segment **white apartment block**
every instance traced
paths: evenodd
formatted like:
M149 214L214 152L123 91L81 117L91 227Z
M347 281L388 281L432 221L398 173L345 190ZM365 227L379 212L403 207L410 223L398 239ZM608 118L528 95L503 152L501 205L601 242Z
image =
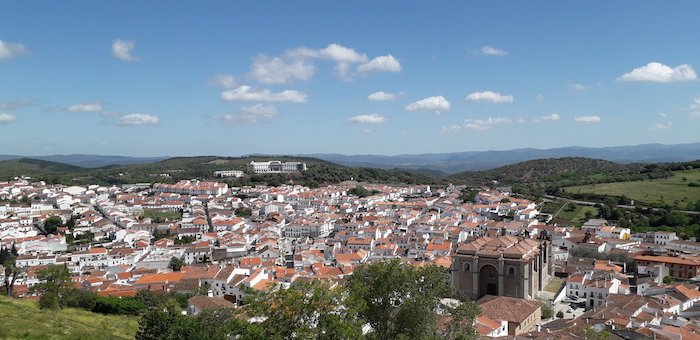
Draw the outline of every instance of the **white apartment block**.
M298 162L285 162L277 161L259 162L251 161L248 165L248 171L255 173L291 173L302 172L307 170L306 163Z
M220 178L233 177L237 178L242 177L244 176L244 172L239 170L222 170L220 171L214 171L213 173L214 177Z

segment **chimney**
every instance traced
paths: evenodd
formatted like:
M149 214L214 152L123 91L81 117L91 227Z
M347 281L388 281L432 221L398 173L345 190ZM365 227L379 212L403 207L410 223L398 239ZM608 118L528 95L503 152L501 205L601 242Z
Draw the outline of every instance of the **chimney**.
M537 332L541 332L541 324L538 323L536 326Z

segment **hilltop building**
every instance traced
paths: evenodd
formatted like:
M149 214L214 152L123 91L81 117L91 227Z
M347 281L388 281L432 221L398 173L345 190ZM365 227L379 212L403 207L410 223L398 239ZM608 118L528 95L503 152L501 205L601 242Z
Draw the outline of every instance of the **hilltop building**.
M259 162L251 161L248 165L248 170L253 173L259 174L260 173L293 173L302 172L307 170L306 163L298 162L285 162L277 161Z

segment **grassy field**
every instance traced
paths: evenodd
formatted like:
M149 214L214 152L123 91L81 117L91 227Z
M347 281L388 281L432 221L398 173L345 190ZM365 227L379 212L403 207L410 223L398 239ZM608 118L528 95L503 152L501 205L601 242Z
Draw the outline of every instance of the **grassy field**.
M561 287L565 284L565 281L561 278L554 276L550 282L550 283L545 286L544 290L548 292L555 293L557 293Z
M590 210L590 216L595 217L598 213L597 208L589 206L577 205L572 203L558 202L546 202L541 209L542 212L552 214L555 220L568 220L572 226L581 226L587 219L586 212Z
M53 311L39 309L36 302L32 301L12 299L4 296L0 296L0 338L5 339L133 339L138 327L138 319L134 317L103 315L77 309L68 309Z
M152 209L144 209L143 218L150 218L155 221L170 221L181 220L182 216L180 212L174 211L164 211Z
M640 181L608 183L570 187L564 188L565 191L573 193L591 193L615 196L625 196L638 202L650 204L659 204L676 205L681 208L686 208L689 202L695 202L700 199L700 187L692 187L687 185L692 182L700 184L700 169L678 171L670 178Z

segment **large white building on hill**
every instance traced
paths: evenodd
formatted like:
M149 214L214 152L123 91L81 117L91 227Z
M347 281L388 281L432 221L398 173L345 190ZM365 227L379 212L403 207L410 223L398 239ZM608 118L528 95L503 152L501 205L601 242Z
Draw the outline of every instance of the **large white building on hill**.
M248 167L248 171L255 173L291 173L302 172L307 170L306 163L298 162L285 162L277 161L259 162L251 161Z

